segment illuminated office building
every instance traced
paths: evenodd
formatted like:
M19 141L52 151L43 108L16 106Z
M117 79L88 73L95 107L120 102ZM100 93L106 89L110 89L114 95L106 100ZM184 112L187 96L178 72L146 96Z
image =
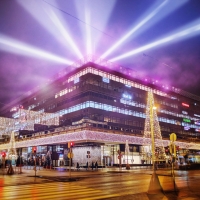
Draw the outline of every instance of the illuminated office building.
M4 117L9 117L16 118L15 108L21 105L24 109L50 113L57 113L60 117L60 126L55 126L35 125L35 131L27 131L23 130L19 131L21 144L16 147L22 148L22 152L30 152L30 146L38 146L38 152L44 153L49 149L62 157L67 147L67 142L72 141L75 143L73 148L74 156L74 162L78 161L83 163L89 160L89 162L99 160L97 162L110 165L118 163L118 150L125 151L125 142L128 141L129 145L129 163L141 163L141 153L142 139L144 132L145 117L147 100L147 91L152 90L154 95L154 99L163 140L169 140L169 134L176 133L178 142L199 144L200 140L200 97L194 95L174 87L158 85L157 81L149 81L140 79L130 70L123 68L104 67L94 63L88 62L82 66L68 73L64 72L61 77L41 89L14 101L8 106L4 107L1 112ZM192 149L194 148L186 145L181 147L184 151L188 148ZM34 143L34 138L39 140ZM29 138L32 138L31 143Z

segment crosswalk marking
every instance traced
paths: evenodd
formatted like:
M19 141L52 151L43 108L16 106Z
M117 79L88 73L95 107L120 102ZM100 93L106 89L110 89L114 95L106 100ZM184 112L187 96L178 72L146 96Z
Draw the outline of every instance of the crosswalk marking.
M99 189L95 189L88 187L77 185L74 184L76 183L61 183L56 182L52 183L32 184L27 185L9 186L3 187L0 195L0 199L8 200L13 199L28 200L26 199L35 200L57 199L65 199L70 200L75 199L73 200L83 199L87 200L108 198L119 196L119 194L111 194L107 193L104 191Z

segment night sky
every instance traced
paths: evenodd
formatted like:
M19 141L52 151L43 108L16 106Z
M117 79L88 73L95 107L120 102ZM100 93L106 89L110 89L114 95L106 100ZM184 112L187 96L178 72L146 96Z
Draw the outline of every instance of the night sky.
M76 62L81 58L91 54L100 57L128 33L135 28L135 31L115 49L106 55L104 59L134 70L138 77L147 77L159 81L159 84L163 84L169 86L174 86L200 96L200 0L160 0L156 1L152 0L55 0L15 0L0 0L0 108L11 101L38 86L44 85L56 74L63 69L68 68L71 63ZM114 59L119 56L140 48L143 47L139 52L120 59ZM158 41L163 41L164 37L166 40L162 44Z

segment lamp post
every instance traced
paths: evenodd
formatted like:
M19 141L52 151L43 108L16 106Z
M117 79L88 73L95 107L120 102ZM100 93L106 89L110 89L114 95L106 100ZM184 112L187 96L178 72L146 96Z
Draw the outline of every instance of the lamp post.
M151 147L152 157L153 171L149 187L148 193L150 194L154 194L163 193L162 191L162 187L161 186L157 175L155 171L155 160L156 162L155 155L155 146L154 129L154 113L156 109L155 105L154 107L153 99L153 95L151 99L150 97L150 106L149 104L150 112L150 127L151 131L150 129L151 137Z
M150 109L150 119L151 135L151 145L152 159L153 169L153 173L155 173L155 145L154 130L154 122L153 118L154 110L156 110L156 107L152 105L152 104L151 102Z

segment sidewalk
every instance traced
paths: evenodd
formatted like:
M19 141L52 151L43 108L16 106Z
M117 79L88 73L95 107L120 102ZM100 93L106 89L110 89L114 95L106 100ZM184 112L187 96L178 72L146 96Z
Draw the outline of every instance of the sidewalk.
M16 169L15 174L11 175L3 174L2 168L0 171L0 187L15 185L36 184L40 183L57 182L69 182L69 172L68 167L49 169L38 168L35 174L33 167L27 169L27 167L23 167L21 174L18 174ZM134 199L149 200L147 199L154 200L182 200L191 199L196 200L200 199L198 196L191 192L190 188L186 185L187 186L182 187L183 183L181 182L178 189L177 194L173 191L164 191L164 193L150 194L146 193L123 196L115 198L115 200L125 200ZM109 168L103 168L96 170L89 169L89 170L84 169L78 170L71 170L71 178L79 180L87 178L93 178L93 175L100 175L104 174L109 176L109 174L118 175L122 174L126 173L125 174L136 175L139 177L140 174L144 174L149 175L149 181L153 170L147 169L134 169L126 170L125 168L121 168L123 169L107 167ZM171 184L167 182L171 177L171 173L169 169L161 169L156 171L159 177L162 187L166 190L166 184ZM177 171L176 175L177 181L179 177L181 178L185 176L184 171ZM36 174L36 178L35 175Z

